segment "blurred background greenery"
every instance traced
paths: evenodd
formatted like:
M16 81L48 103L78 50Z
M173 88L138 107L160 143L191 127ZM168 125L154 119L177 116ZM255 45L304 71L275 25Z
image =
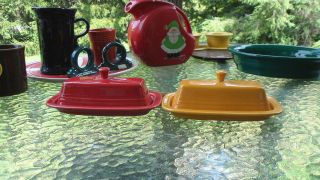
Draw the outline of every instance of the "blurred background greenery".
M272 43L296 45L311 46L320 48L320 0L185 0L182 4L184 10L187 14L191 22L194 32L199 32L228 31L234 33L232 41L239 43ZM127 27L130 20L131 16L123 11L125 4L130 0L13 0L1 0L0 5L0 44L7 44L12 43L25 45L27 56L31 56L39 54L39 49L36 25L35 20L35 14L31 8L35 6L42 7L71 7L79 9L76 16L85 18L90 21L91 28L113 27L117 29L117 36L122 42L127 43ZM87 37L79 39L79 44L89 47L89 41ZM76 27L76 32L80 33L84 27L80 25ZM173 1L182 1L180 0L170 0Z

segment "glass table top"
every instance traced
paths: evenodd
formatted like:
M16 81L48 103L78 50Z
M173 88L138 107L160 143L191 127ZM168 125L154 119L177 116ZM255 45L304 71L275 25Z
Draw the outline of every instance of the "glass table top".
M285 112L266 121L255 122L215 121L202 121L177 118L160 108L153 109L148 115L133 117L105 117L85 116L64 114L45 105L46 100L60 91L61 83L48 83L28 79L29 90L25 93L9 97L0 97L0 179L142 179L242 179L320 179L320 81L310 80L296 80L271 78L247 74L238 71L232 60L225 63L219 63L191 58L186 64L176 66L153 68L141 65L135 70L121 77L141 77L145 79L149 88L165 93L174 92L182 79L215 79L216 70L228 70L228 79L245 80L254 80L260 82L264 87L268 95L275 97L283 106Z

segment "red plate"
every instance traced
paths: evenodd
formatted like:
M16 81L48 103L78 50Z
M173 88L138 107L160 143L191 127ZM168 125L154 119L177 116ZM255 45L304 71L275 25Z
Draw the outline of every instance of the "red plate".
M65 75L45 75L40 72L41 64L41 62L37 61L29 63L26 65L27 77L28 77L32 79L49 82L62 82L68 79L69 78ZM132 59L127 57L133 64L134 65L130 68L117 71L111 71L109 72L109 76L115 76L129 72L133 70L138 66L138 62ZM82 63L85 64L87 63L87 59L85 58L84 57Z
M54 96L47 101L47 105L50 107L57 108L59 111L70 114L85 115L106 116L134 116L143 115L147 114L150 110L160 105L161 103L162 96L160 93L156 92L149 92L151 96L150 96L152 100L151 104L147 106L135 106L113 107L90 106L60 105L59 103L59 99L60 93Z

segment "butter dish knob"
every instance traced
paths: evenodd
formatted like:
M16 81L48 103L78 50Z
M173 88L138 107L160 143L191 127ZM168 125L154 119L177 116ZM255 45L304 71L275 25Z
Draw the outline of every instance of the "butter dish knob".
M101 67L99 70L100 77L103 79L107 79L108 77L109 72L109 68L105 67Z
M224 82L224 80L226 76L227 73L225 71L221 71L221 70L217 72L217 79L219 83Z

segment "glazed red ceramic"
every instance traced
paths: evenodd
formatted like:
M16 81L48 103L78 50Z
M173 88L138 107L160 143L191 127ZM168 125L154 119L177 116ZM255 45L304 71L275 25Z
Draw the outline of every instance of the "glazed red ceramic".
M100 72L99 75L91 76L70 78L70 79L64 82L61 90L58 94L54 96L47 101L47 105L57 109L62 112L73 114L88 115L105 115L109 116L120 115L130 116L147 114L150 110L160 105L162 97L160 93L156 92L150 92L145 85L144 80L140 78L108 78L109 68L100 68Z
M102 28L100 29L93 29L89 31L89 37L91 45L92 50L93 48L94 53L94 57L95 65L99 66L102 62L102 51L105 46L109 43L114 42L116 39L116 30L111 28ZM108 58L112 61L114 62L116 55L116 50L114 47L108 54Z
M125 7L125 12L132 14L135 18L130 22L128 30L129 45L135 55L148 66L162 66L180 64L186 62L192 54L195 46L195 40L193 36L190 24L187 17L184 12L173 4L168 2L157 0L131 0Z
M59 83L63 82L68 79L69 79L67 75L48 75L42 74L40 70L41 68L41 62L37 61L33 61L35 62L31 62L27 63L26 68L27 76L28 78L40 81L48 82L52 82ZM112 70L109 72L109 76L113 76L112 77L127 73L132 71L138 67L139 63L135 59L129 58L127 56L127 60L131 62L132 62L133 66L129 68L125 69L117 70ZM78 63L82 65L80 66L85 66L87 63L88 59L84 57L85 58L79 58L79 62Z

